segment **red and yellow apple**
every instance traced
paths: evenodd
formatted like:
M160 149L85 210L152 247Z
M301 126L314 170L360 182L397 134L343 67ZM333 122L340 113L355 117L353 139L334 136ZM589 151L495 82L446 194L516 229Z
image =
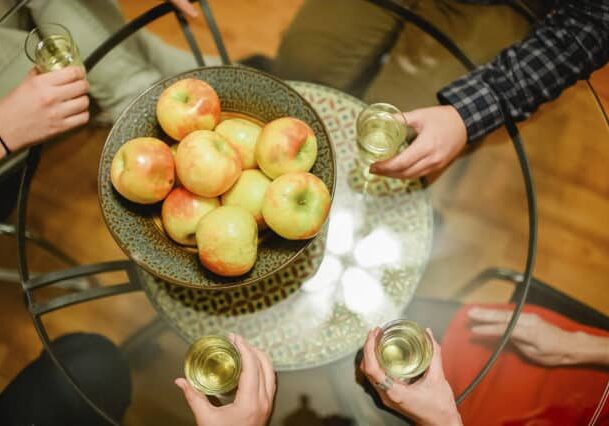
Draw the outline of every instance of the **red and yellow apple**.
M324 182L313 174L305 172L285 173L272 182L267 189L262 209L263 218L268 226L281 237L292 240L299 240L312 238L320 231L328 215L331 203L331 196Z
M171 145L170 148L171 151L174 159L174 163L177 155L177 149L179 145L178 143ZM177 175L177 170L175 176L174 187L182 186Z
M200 130L191 133L181 141L178 147L176 158L176 171L182 185L195 194L210 198L218 196L227 191L238 179L242 171L240 158L237 152L224 137L212 131Z
M243 169L254 169L258 167L255 157L255 148L258 137L261 131L261 127L254 123L245 119L237 118L223 120L215 129L215 131L225 137L239 153L241 160Z
M251 214L243 208L232 206L222 206L207 214L200 220L196 232L196 238L200 262L208 269L221 276L239 276L248 272L254 266L257 256L258 242L257 244L258 232L256 222Z
M165 199L162 206L161 215L163 226L168 235L175 241L180 244L192 246L196 245L195 235L198 224L202 217L211 211L220 206L219 198L205 198L192 193L183 187L179 187L172 190Z
M169 146L159 139L148 137L141 137L129 141L122 145L114 156L111 166L111 181L115 189L123 196L133 202L143 204L153 204L164 199L173 187L175 175L174 159Z
M264 126L256 144L255 156L260 169L268 176L273 179L285 173L294 172L306 172L310 170L315 162L317 155L317 140L313 131L307 124L297 118L289 117L284 117L272 121Z
M251 170L244 170L235 184L225 193L221 196L222 205L229 205L241 207L245 209L253 215L255 219L259 229L263 229L266 225L262 216L262 206L267 189L272 182L266 175L259 170L255 169Z
M157 119L162 129L171 137L179 141L192 132L198 130L213 130L220 120L221 107L219 97L213 88L202 80L187 78L174 83L162 92L157 103L156 112Z

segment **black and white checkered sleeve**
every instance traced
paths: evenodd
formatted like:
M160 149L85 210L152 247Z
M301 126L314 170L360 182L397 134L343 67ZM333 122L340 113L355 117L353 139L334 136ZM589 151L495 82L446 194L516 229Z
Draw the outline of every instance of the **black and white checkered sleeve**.
M516 120L525 119L543 103L556 98L562 91L609 61L609 0L582 0L567 2L559 9L552 13L522 42L505 49L491 62L456 80L438 93L440 103L453 105L464 120L468 133L468 140L472 141L481 137L500 126L504 121L499 105L502 100L507 107L509 116Z

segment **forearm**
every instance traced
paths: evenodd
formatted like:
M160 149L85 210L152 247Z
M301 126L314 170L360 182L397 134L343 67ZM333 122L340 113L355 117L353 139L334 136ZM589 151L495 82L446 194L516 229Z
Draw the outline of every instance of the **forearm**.
M510 117L516 120L527 118L541 104L555 98L565 89L603 65L609 60L609 0L583 0L568 2L558 10L550 14L523 42L505 49L490 63L457 80L439 92L438 97L441 103L454 105L466 124L470 141L483 136L501 125L504 120L500 105L504 104Z
M571 345L572 351L571 358L574 364L588 364L605 366L609 366L609 337L594 336L583 332L575 332L573 335L573 344Z

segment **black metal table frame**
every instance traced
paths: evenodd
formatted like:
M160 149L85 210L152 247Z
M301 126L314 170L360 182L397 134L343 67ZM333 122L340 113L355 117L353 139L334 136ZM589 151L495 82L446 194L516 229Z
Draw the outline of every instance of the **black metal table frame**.
M43 315L69 306L107 297L141 290L136 264L128 260L109 262L78 266L30 277L26 248L26 225L28 196L31 182L41 155L41 145L29 149L22 171L17 204L17 230L18 268L27 308L43 346L54 363L84 400L103 418L110 424L120 424L92 401L85 393L54 352L42 319ZM480 381L490 369L507 343L525 302L529 287L536 253L537 233L537 210L533 180L519 131L507 112L505 105L501 105L506 127L518 157L525 187L528 209L529 234L525 269L521 277L522 296L515 308L507 328L494 352L483 368L468 387L456 398L459 404ZM109 38L84 60L85 68L89 71L109 52L118 44L149 23L171 12L175 14L196 61L199 66L205 66L203 56L184 16L171 3L162 3L134 19ZM34 295L36 290L67 280L115 271L127 272L128 282L102 287L96 287L56 297L41 303L36 302ZM426 20L392 0L368 0L416 26L434 38L454 56L469 71L476 67L451 39ZM190 0L199 2L223 63L230 64L229 58L207 0ZM518 10L515 3L515 9L531 20L526 10Z

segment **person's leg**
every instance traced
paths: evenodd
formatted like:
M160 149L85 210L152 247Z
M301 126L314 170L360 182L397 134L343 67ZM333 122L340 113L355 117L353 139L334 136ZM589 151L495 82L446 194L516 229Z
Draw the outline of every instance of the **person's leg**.
M115 120L120 113L133 98L164 76L146 60L135 38L130 37L115 48L100 61L87 77L91 87L90 93L102 110L109 111ZM85 58L104 41L124 25L124 20L120 10L113 0L84 1L80 0L63 0L59 1L32 2L30 11L35 23L58 22L66 26L71 32L84 60Z
M196 68L197 64L190 50L185 51L170 45L165 42L159 37L146 30L141 30L136 37L142 53L146 57L147 61L155 66L164 77L168 77L186 71ZM207 65L212 65L212 63L207 63Z
M366 93L365 98L368 102L389 102L404 110L437 104L435 92L467 71L444 47L410 23L405 23L399 39L390 54L390 58L380 71ZM436 26L452 39L474 63L481 64L490 60L503 48L521 39L528 33L530 26L524 17L518 14L510 7L503 5L490 6L458 3L454 0L437 0L435 1L421 1L416 12Z
M0 27L0 98L4 97L24 79L26 74L33 66L24 53L24 44L28 33L19 29Z
M55 366L47 353L43 352L40 357L25 368L0 394L0 424L7 425L103 425L108 424L92 410L77 393L60 371ZM128 367L117 347L105 337L93 334L78 333L62 336L52 343L55 352L78 382L86 394L116 420L121 421L130 402L131 396L131 381Z
M313 81L343 90L357 93L367 82L377 68L381 57L391 46L401 27L400 21L390 14L365 0L306 0L293 20L282 39L274 65L274 72L281 77L287 79Z

